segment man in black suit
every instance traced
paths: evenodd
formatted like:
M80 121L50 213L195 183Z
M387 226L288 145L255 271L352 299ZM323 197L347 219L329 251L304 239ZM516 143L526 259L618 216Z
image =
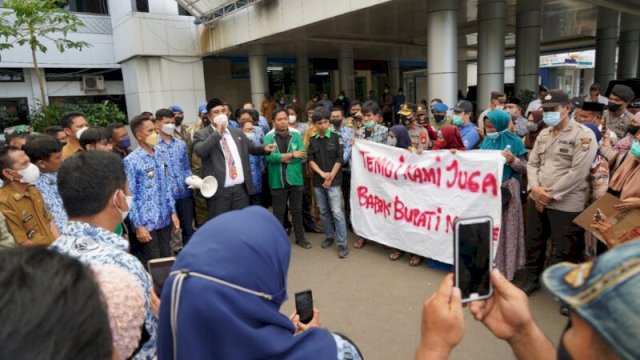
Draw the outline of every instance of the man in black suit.
M238 128L228 128L228 117L222 113L226 110L220 99L211 99L207 105L207 116L212 124L195 133L193 143L194 152L202 159L201 174L203 178L207 176L214 176L218 183L218 189L215 195L207 200L208 213L210 219L225 212L246 207L250 204L249 196L255 192L251 177L249 161L249 154L258 155L264 155L273 151L276 146L272 144L264 146L256 145Z

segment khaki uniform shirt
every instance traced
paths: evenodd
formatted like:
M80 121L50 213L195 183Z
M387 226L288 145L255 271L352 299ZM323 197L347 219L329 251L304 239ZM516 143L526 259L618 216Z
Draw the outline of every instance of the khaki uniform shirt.
M11 248L16 246L15 240L7 228L5 218L0 211L0 249L7 248Z
M34 186L28 186L26 195L17 192L9 185L4 185L0 190L0 210L6 218L6 224L16 243L20 245L29 240L38 245L46 245L50 244L55 240L51 231L52 216L47 209L42 196Z
M569 212L582 212L587 201L589 183L588 178L598 147L594 133L588 128L570 119L569 124L559 134L555 135L552 128L547 128L541 131L530 154L527 168L528 188L538 186L552 188L550 193L554 200L547 207L551 209Z
M63 161L79 152L83 151L80 145L79 144L74 144L70 141L63 147L62 151L62 155Z
M634 116L626 109L619 117L615 117L610 111L606 110L603 115L604 123L606 123L607 128L615 132L618 138L622 138L626 134L628 126L631 124L637 125L635 123Z

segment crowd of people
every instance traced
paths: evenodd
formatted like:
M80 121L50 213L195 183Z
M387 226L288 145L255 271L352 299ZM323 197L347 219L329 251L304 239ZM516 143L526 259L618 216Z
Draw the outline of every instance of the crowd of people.
M623 312L624 305L601 308L600 302L637 301L639 240L620 245L606 216L594 220L593 226L607 241L603 245L572 222L575 217L607 191L621 199L618 210L640 209L640 112L634 116L627 109L635 95L628 86L616 85L607 99L601 96L596 83L587 99L569 99L564 92L541 87L537 99L524 108L519 100L494 91L487 109L477 117L472 103L463 99L451 107L438 98L415 106L405 103L401 88L394 97L387 87L381 99L351 100L343 92L332 102L327 94L315 95L303 110L296 98L274 100L268 96L257 111L250 101L236 109L216 97L199 106L196 122L186 126L182 109L176 105L132 117L128 128L118 122L105 127L90 127L82 113L63 113L59 124L38 135L25 128L6 138L8 143L0 149L0 282L6 306L0 308L0 320L11 325L0 332L0 342L15 345L0 349L3 358L29 358L39 350L64 358L195 358L277 358L298 357L358 359L363 355L348 337L321 329L317 310L310 324L303 324L295 313L289 319L278 311L287 297L286 280L291 248L289 237L292 228L294 243L306 250L313 247L305 233L323 233L322 249L335 245L339 259L349 257L348 231L359 232L350 222L351 155L355 141L370 141L421 154L428 151L500 150L505 159L501 190L502 226L492 279L496 292L490 300L472 303L470 312L499 338L509 341L518 357L535 354L547 359L555 351L532 320L525 296L539 289L541 281L570 308L572 327L565 332L561 350L577 357L587 343L601 353L629 360L640 355L628 338L611 330L633 323ZM448 275L438 291L425 304L419 358L446 358L465 332L459 293ZM161 293L154 288L146 267L148 261L178 254L175 269ZM216 178L217 190L210 198L185 183L193 175ZM615 281L602 285L614 292L588 290L617 273ZM352 247L358 249L372 242L357 235ZM405 254L401 249L390 249L389 259L396 261ZM424 260L419 254L411 254L409 265L418 266ZM55 330L59 325L77 326L71 334ZM252 226L236 227L244 218L252 219ZM16 331L24 316L29 326ZM574 265L578 264L598 256L599 262ZM205 302L195 294L210 293ZM583 342L586 335L600 341ZM38 348L29 339L39 337Z

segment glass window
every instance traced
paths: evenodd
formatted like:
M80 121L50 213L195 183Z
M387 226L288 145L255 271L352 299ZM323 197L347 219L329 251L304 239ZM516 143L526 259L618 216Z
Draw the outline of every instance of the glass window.
M0 69L0 82L24 82L24 78L23 69L19 68L14 69L10 68L3 68L5 69Z
M148 0L132 0L134 6L133 11L149 13L149 4Z
M64 8L70 11L75 12L94 14L101 14L108 15L108 0L69 0L64 6Z
M17 125L18 124L25 124L28 120L29 111L27 98L0 98L0 133L4 131L5 128Z

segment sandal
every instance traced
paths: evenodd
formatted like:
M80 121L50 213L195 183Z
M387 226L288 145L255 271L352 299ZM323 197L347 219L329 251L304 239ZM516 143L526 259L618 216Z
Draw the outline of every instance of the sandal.
M394 261L395 261L404 256L405 253L406 252L395 249L394 251L389 254L389 260Z
M360 237L358 237L358 238L355 242L353 246L356 249L360 249L365 245L366 241L366 240Z
M409 262L409 265L414 267L420 265L423 260L423 257L416 255L412 255L412 256Z
M305 240L305 241L296 242L296 246L297 245L305 249L311 249L312 247L311 243Z

